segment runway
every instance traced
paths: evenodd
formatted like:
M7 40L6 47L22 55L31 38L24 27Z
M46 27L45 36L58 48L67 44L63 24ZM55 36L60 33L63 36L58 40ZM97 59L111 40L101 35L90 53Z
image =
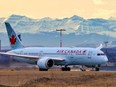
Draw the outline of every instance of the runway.
M101 65L99 73L100 72L116 72L116 66L102 66ZM82 71L78 68L72 68L71 71ZM92 68L86 68L88 67L85 68L87 72L92 71L93 71Z

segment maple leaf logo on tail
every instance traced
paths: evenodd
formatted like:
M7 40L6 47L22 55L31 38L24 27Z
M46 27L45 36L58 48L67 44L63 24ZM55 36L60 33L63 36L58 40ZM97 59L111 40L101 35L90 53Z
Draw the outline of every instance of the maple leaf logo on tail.
M12 35L10 39L10 41L11 45L15 45L16 41L16 39L14 35Z

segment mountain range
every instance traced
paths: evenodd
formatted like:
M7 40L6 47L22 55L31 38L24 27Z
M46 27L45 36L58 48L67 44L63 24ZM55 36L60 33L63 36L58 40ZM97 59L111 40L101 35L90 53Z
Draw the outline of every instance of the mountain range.
M6 30L4 24L5 21L9 22L12 26L16 32L20 33L22 36L22 42L27 46L59 46L59 32L56 31L56 29L64 29L67 31L63 32L63 46L93 46L91 47L98 45L103 42L106 41L112 42L113 45L116 45L116 19L112 17L108 19L97 18L91 19L85 19L81 17L75 15L69 18L58 19L54 19L47 17L39 19L33 19L25 16L15 15L11 15L10 17L6 18L0 18L0 38L2 41L2 45L5 46L9 46L8 37L7 39Z

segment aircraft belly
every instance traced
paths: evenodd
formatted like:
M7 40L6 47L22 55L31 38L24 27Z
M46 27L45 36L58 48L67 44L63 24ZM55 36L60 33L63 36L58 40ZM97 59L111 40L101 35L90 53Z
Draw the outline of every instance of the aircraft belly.
M68 63L65 61L55 61L55 65L66 65Z
M87 57L79 57L81 58L73 57L69 57L64 60L66 61L55 61L55 65L77 65L84 64L82 65L89 64L90 64L91 60L86 58Z

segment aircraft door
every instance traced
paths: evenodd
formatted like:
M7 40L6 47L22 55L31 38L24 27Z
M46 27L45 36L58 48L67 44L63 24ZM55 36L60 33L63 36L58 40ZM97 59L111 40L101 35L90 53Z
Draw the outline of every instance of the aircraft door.
M43 51L40 51L39 54L39 56L43 56Z
M70 56L69 60L71 64L75 64L76 60L75 62L75 57L74 56Z
M92 51L89 51L88 54L88 59L91 59L92 57Z
M22 51L21 49L20 54L23 55L23 50Z

